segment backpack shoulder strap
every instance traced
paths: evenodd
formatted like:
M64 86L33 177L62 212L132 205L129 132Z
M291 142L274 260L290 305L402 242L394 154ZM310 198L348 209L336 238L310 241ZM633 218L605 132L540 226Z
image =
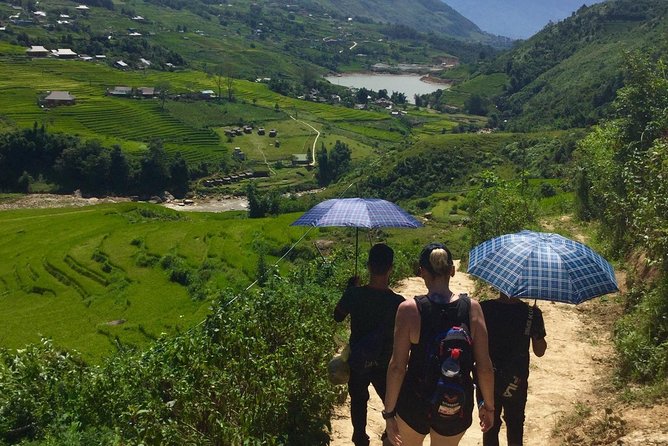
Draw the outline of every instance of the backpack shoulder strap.
M467 293L462 293L459 295L459 299L463 304L458 306L458 312L457 314L458 320L464 321L468 321L467 325L469 330L471 326L470 319L470 315L471 301Z

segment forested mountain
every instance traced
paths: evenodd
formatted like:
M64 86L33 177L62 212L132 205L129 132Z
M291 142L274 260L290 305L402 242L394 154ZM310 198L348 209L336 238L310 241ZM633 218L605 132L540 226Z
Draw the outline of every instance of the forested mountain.
M70 48L78 54L104 54L108 61L122 59L133 69L142 65L141 58L151 61L151 69L184 66L211 72L225 65L225 72L233 77L252 79L302 76L307 66L311 73L367 69L375 63L429 63L443 56L454 56L467 63L482 57L488 57L495 51L484 43L509 46L507 41L481 32L476 26L438 0L407 1L369 0L363 2L311 0L288 4L259 0L251 3L238 0L220 3L197 0L147 0L121 4L95 0L86 0L89 10L78 10L75 2L39 4L41 11L32 3L24 8L0 3L0 40L23 46L39 45L49 48Z
M523 129L541 127L582 127L598 121L606 112L617 91L623 84L621 71L626 53L635 50L646 50L656 55L666 48L665 34L668 27L668 3L662 0L616 0L586 7L581 7L575 15L559 23L550 25L533 37L497 59L488 72L503 72L509 77L505 92L497 100L497 107L511 129Z
M515 38L527 38L536 33L551 21L555 22L566 18L574 11L583 5L590 5L604 0L469 0L441 0L470 20L471 20L483 30L490 33Z
M382 0L302 0L300 3L307 7L312 8L317 5L330 14L351 17L364 18L379 22L399 24L411 27L417 30L445 34L455 37L478 40L487 40L489 36L484 36L482 31L472 22L446 4L439 0L396 0L392 1Z

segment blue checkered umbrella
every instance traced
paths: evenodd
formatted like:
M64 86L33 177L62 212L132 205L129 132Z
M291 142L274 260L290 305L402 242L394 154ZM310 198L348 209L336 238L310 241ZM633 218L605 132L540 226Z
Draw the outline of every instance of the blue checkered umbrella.
M362 198L344 198L340 199L330 199L318 204L305 213L290 226L305 226L328 227L332 226L343 227L356 227L356 262L355 271L357 275L358 234L359 228L381 228L385 227L402 228L415 228L423 226L420 222L394 203L382 199Z
M394 203L380 199L349 198L329 199L315 206L304 214L297 220L290 225L295 226L315 226L319 227L332 226L367 228L393 227L400 228L415 228L423 226L420 222Z
M554 233L544 233L525 230L517 233L505 235L488 240L473 248L469 254L469 273L487 282L508 296L539 299L577 304L595 297L618 291L618 287L612 266L602 257L587 246Z

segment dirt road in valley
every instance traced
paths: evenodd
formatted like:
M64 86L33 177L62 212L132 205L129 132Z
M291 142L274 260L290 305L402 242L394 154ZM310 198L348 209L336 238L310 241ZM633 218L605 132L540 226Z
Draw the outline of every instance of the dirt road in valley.
M543 358L532 356L529 396L527 406L527 420L525 424L525 445L551 445L551 433L559 417L572 412L575 404L594 398L593 389L598 369L601 365L601 358L607 357L611 347L605 333L582 335L583 318L581 306L540 302L539 306L543 312L547 334L548 350ZM349 446L352 433L349 417L349 400L337 408L335 417L332 421L331 446ZM367 432L372 439L371 446L381 446L380 436L384 428L384 422L380 414L383 405L372 390L372 398L370 402ZM407 298L426 293L423 281L415 276L400 283L396 291ZM451 289L455 292L473 292L474 285L468 274L457 272L451 283ZM477 424L477 410L474 410L474 424L466 433L460 445L465 446L482 445L482 436ZM507 445L503 428L500 437L501 445ZM424 444L429 445L428 437Z

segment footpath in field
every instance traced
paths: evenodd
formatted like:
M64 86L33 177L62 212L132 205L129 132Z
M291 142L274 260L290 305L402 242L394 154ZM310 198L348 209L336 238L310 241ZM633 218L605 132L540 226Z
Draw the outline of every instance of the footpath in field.
M595 398L594 391L596 377L611 350L608 333L602 333L584 336L582 327L587 325L581 308L570 305L539 301L538 305L543 312L547 334L548 349L544 357L538 358L532 355L529 396L527 406L527 420L525 424L525 445L543 445L560 444L550 439L559 418L573 412L576 404L585 404ZM331 446L350 445L352 430L349 417L349 399L338 407L332 423ZM383 406L376 394L371 390L372 398L369 405L368 433L372 439L371 446L381 446L380 438L384 425L380 412ZM408 298L427 292L422 279L415 277L401 282L395 291ZM458 271L450 285L454 292L473 292L474 284L468 275ZM482 445L482 435L477 424L477 411L474 411L474 424L466 433L460 445L465 446ZM504 429L500 434L501 445L506 445ZM430 444L427 438L425 445Z

